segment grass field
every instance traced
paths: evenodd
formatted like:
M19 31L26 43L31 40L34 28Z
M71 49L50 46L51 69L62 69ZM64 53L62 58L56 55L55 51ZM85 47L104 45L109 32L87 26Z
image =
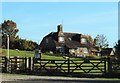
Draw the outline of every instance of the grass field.
M25 51L15 50L11 50L9 51L10 57L18 56L21 57L34 57L34 51ZM42 52L42 59L49 59L58 60L62 60L65 59L61 56L59 55L55 56L57 55L53 55L43 54ZM2 56L7 56L7 50L6 49L2 49L2 51L0 50L2 54Z
M10 57L18 56L21 57L33 57L34 56L34 52L30 51L26 51L14 50L9 50ZM2 56L7 56L7 50L6 49L2 49Z
M28 51L14 50L10 49L9 51L10 57L16 57L14 56L21 57L34 57L34 51ZM42 54L41 58L44 59L57 60L65 60L65 57L67 57L59 54L52 54L54 55L47 53L42 53ZM5 49L0 49L0 52L2 56L7 56L7 50ZM80 58L69 58L72 60L80 60ZM95 58L99 58L101 57L95 56L93 57Z

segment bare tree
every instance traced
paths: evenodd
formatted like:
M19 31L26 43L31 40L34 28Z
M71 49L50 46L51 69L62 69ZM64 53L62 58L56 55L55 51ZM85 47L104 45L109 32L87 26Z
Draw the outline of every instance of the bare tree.
M105 37L102 33L102 35L97 35L96 38L96 45L102 48L108 48L109 45L107 40L106 37L106 35Z

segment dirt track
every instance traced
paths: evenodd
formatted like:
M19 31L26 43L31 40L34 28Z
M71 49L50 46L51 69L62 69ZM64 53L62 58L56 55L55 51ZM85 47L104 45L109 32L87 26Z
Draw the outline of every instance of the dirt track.
M23 75L15 75L11 74L13 75L7 74L2 74L2 83L120 83L120 79L111 79L113 80L109 79L105 79L93 78L80 78L66 77L57 77L53 76L55 77L51 76L53 77L49 76L37 76Z

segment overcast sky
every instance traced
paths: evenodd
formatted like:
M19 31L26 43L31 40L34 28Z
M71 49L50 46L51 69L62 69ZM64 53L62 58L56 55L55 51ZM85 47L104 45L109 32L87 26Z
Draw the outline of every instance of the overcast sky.
M77 33L88 34L92 36L93 38L97 36L99 34L104 34L106 37L110 45L110 47L112 47L118 39L118 3L116 2L70 2L45 2L47 3L39 2L9 2L6 2L2 3L2 18L1 22L3 22L5 20L12 20L17 23L17 28L18 26L19 31L18 35L22 38L24 38L35 41L38 43L40 43L43 37L49 33L55 31L53 32L57 31L57 26L58 24L62 24L63 26L63 31L66 32L73 32Z

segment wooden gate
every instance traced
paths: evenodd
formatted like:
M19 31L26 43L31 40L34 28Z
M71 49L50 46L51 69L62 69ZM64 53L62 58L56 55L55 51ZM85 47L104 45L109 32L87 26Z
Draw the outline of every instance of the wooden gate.
M27 71L26 70L27 65L26 67L27 64L27 58L25 57L26 58L14 57L12 58L10 58L8 62L8 72L13 73L19 73Z
M0 66L0 71L5 72L7 72L7 65L8 61L7 57L3 56L1 58L0 56L1 61L0 59L0 65L1 67Z
M112 70L112 72L116 73L120 73L120 60L118 61L114 61L116 60L112 61L111 62L112 66L111 64Z
M114 61L109 58L92 59L84 58L74 58L76 59L70 58L62 60L57 60L43 59L35 60L35 59L30 57L26 58L27 57L23 58L15 57L11 58L11 56L9 60L5 57L1 57L1 67L2 72L19 73L38 74L43 75L41 74L46 75L66 75L64 76L69 75L73 76L75 75L80 76L84 74L87 74L87 76L91 74L98 75L105 74L103 75L107 75L109 74L110 76L112 72L114 76L115 75L119 76L120 72L120 61L114 60L116 61Z
M61 74L73 74L82 73L101 74L106 73L107 68L107 64L106 59L102 58L103 59L84 59L74 60L70 59L64 60L46 60L48 59L37 60L37 62L33 64L33 67L35 68L33 68L35 72L46 72L50 74L58 74L56 73Z

